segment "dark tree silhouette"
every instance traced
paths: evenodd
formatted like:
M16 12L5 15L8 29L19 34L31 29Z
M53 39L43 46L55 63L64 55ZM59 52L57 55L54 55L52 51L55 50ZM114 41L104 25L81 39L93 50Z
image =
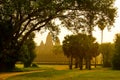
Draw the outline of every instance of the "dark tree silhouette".
M79 64L79 67L82 71L83 67L83 59L85 59L86 63L86 67L87 69L91 69L91 60L92 58L97 56L98 54L98 43L95 43L95 38L92 37L88 35L84 34L80 34L76 35L66 36L63 42L63 50L65 55L70 58L72 64L72 62L73 58L76 59ZM71 63L70 65L70 69L72 69L72 65Z
M112 68L118 70L120 70L120 62L119 64L120 60L120 57L119 59L120 55L120 34L116 34L115 43L115 52L113 56L112 63Z

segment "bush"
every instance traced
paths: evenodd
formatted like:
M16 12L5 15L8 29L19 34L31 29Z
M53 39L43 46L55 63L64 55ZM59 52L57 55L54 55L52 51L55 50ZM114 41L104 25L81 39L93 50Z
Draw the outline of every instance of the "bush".
M33 67L39 67L37 64L33 63L32 66Z

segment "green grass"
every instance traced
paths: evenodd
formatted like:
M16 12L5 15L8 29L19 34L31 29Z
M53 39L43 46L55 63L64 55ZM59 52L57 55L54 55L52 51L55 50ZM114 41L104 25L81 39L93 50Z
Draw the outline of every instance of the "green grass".
M82 70L82 71L78 69L70 70L56 70L51 68L51 66L49 66L49 68L42 72L38 72L26 74L16 76L10 77L7 79L5 80L120 80L120 71L112 70L111 69L99 68L91 70Z
M14 72L24 72L33 71L37 71L46 70L53 69L53 67L51 66L40 65L40 67L38 64L38 67L31 67L25 68L24 69L23 64L16 64L16 68L15 68Z

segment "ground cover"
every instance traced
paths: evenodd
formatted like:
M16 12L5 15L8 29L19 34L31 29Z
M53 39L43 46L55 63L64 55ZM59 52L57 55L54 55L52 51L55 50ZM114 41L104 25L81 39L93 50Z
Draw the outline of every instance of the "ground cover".
M82 71L78 69L75 69L71 70L67 69L67 66L62 66L56 65L58 66L52 65L48 65L48 71L47 69L44 71L40 72L36 72L27 74L23 74L15 76L10 77L5 80L120 80L120 71L108 69L109 68L100 68L100 67L95 69L89 70L82 70ZM46 67L47 68L46 66L42 66L42 67Z

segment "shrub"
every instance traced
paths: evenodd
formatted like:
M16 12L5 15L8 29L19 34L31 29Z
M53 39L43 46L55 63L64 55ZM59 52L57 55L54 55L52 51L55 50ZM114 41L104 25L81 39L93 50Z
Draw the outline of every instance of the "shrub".
M39 67L37 64L33 63L32 66L33 67Z

